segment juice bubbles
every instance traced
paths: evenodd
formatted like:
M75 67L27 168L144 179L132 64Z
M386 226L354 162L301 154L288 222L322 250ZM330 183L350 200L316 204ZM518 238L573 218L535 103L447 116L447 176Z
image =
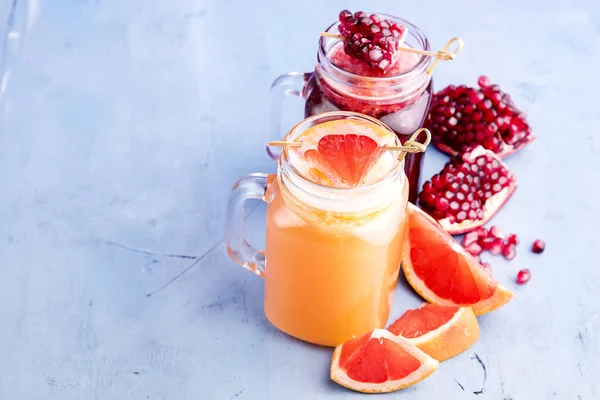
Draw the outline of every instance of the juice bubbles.
M268 318L276 327L291 335L316 344L334 346L371 330L384 327L388 317L392 292L397 282L405 226L408 186L402 163L397 160L397 153L385 150L359 184L351 186L332 175L322 182L317 167L303 156L306 151L315 148L323 136L333 134L352 134L369 136L380 145L393 145L398 143L396 135L376 120L351 113L338 112L311 118L298 125L286 136L286 140L302 141L302 147L296 148L290 147L282 153L277 179L268 188L265 196L268 203L265 281L265 311Z

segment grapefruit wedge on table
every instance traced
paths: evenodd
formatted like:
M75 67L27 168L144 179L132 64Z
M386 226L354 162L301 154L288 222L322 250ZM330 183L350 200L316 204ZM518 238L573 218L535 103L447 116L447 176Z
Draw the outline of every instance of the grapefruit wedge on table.
M362 336L350 340L336 347L333 355L330 372L331 379L341 385L353 390L368 393L379 393L395 391L414 384L426 378L437 369L438 361L434 359L404 339L384 329L377 329Z
M408 233L402 259L402 268L407 280L413 289L429 302L435 304L449 306L471 306L476 316L497 309L512 299L513 294L501 285L469 254L433 219L415 206L408 203Z
M415 310L409 310L405 313L388 328L389 331L404 338L410 343L414 345L438 361L443 361L453 357L465 351L473 345L479 337L479 326L473 310L469 307L443 306L425 303L421 307Z

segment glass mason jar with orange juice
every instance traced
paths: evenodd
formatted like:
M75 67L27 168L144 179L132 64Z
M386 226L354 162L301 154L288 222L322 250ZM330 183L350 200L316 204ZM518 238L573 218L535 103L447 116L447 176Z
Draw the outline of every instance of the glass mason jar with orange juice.
M408 191L408 183L398 151L377 151L389 146L400 146L400 141L391 129L372 117L350 112L328 112L308 118L295 126L285 137L286 142L298 142L302 146L282 148L277 175L254 174L243 177L234 185L229 202L226 240L229 254L236 262L265 279L265 313L270 322L279 329L297 338L320 345L334 346L373 329L384 327L389 314L391 294L397 284L405 226ZM259 199L268 202L265 252L252 248L243 238L244 203L248 199ZM364 166L365 154L361 153L369 144L373 150L369 165ZM333 138L342 141L334 143L333 154L323 144Z

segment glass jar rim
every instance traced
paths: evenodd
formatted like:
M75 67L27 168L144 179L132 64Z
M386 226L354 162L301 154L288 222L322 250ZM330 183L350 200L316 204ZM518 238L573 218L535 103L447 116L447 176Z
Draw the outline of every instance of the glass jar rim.
M404 160L400 160L395 156L395 162L387 173L375 182L365 185L355 187L341 188L322 185L311 180L300 172L291 162L289 156L289 150L286 145L282 150L279 162L279 169L278 174L292 174L297 178L302 179L302 184L307 186L307 191L313 188L315 192L319 192L338 195L343 194L358 194L371 191L398 179L398 176L402 177L404 169ZM368 115L349 111L332 111L314 115L303 120L293 126L285 136L284 141L290 141L302 133L307 129L320 123L312 124L317 120L322 119L329 120L330 118L343 117L337 119L354 119L375 124L380 127L390 132L395 137L395 145L399 146L402 144L394 131L381 121Z
M370 77L356 74L345 70L336 65L329 57L327 53L327 40L340 40L321 36L319 42L318 61L321 62L321 59L326 60L328 64L336 73L348 79L359 79L366 82L388 82L393 83L399 78L408 78L412 75L419 76L426 72L428 67L431 62L431 58L422 54L418 62L411 68L398 74L382 77ZM429 41L423 32L413 24L406 20L392 15L381 13L374 13L379 16L399 22L408 28L408 35L413 34L421 43L422 50L430 50L430 46ZM326 32L331 33L332 30L337 28L339 21L336 21L327 28Z

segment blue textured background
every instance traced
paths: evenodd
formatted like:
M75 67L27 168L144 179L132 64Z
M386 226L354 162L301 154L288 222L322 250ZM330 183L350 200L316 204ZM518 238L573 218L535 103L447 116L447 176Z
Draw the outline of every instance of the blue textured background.
M5 0L0 8L4 80L0 126L0 400L41 399L340 399L360 397L328 381L330 351L291 339L267 324L262 309L263 281L230 262L222 242L225 206L231 185L243 173L275 169L264 153L263 143L268 140L268 88L275 76L291 70L308 71L314 66L318 33L344 8L386 12L407 18L425 31L436 49L453 36L461 36L466 44L456 61L440 65L436 71L437 88L453 83L473 84L483 72L510 94L529 117L539 140L507 161L517 174L521 186L493 223L521 237L517 258L509 263L498 257L490 258L497 278L515 292L514 302L481 319L481 339L466 353L442 364L432 378L388 398L410 399L591 400L600 398L599 215L600 176L599 137L600 6L597 1L368 1L286 1ZM248 219L251 242L264 243L264 206L258 206ZM392 318L421 301L401 284ZM426 156L425 177L440 169L446 158L432 149ZM519 288L512 282L518 269L526 267L532 269L532 282ZM538 236L547 241L547 251L539 257L526 249ZM286 107L289 123L302 115L300 101L290 101ZM475 358L476 353L486 366L486 376Z

